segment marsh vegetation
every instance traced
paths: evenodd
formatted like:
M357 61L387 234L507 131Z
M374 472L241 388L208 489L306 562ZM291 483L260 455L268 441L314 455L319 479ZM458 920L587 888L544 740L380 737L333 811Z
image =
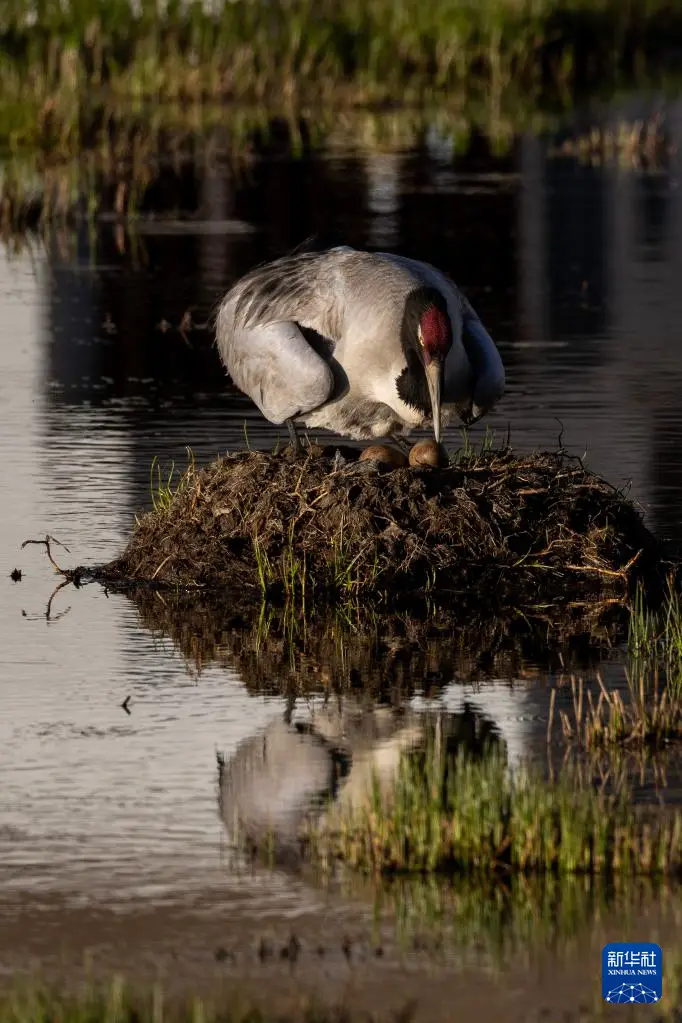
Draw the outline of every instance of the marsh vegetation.
M407 1022L414 1017L415 1004L407 1005L397 1012L356 1012L340 1004L330 1006L321 999L299 998L297 1007L286 1010L261 1008L255 999L244 996L226 986L219 996L210 998L204 996L168 997L161 984L137 986L118 976L107 982L88 981L76 992L64 988L46 985L34 980L18 984L0 996L0 1023L120 1023L352 1023ZM664 998L651 1023L672 1023L677 1019L676 1002L682 975L679 959L676 955L668 955L664 968ZM603 1018L596 998L593 1008L581 1010L580 1020L598 1020ZM542 1012L549 1020L556 1017ZM563 1013L561 1019L572 1018Z
M275 117L289 124L292 150L303 151L311 139L345 139L378 148L410 146L423 135L425 124L436 125L460 152L475 129L486 131L496 152L508 151L518 131L551 127L598 70L601 89L613 89L634 76L658 87L674 83L674 60L668 73L657 52L682 42L682 16L673 0L653 0L637 6L587 0L542 0L531 5L505 0L442 0L427 7L415 0L397 7L388 0L374 0L369 4L283 0L266 4L243 0L212 10L211 5L99 0L60 4L13 0L0 15L0 225L6 229L78 215L135 215L142 207L159 162L177 167L190 151L196 162L231 167L247 164L256 148L267 144ZM562 152L576 152L591 160L614 155L634 161L666 158L670 147L658 125L622 124L617 131L564 140Z
M414 0L397 7L388 0L338 4L330 0L311 6L308 0L282 0L265 6L245 0L221 6L218 12L200 3L193 4L94 0L56 5L39 1L15 0L6 7L0 27L0 39L5 57L1 81L5 110L10 113L12 97L21 102L27 83L46 111L72 99L78 91L106 88L127 98L155 101L310 94L326 100L346 95L363 102L441 92L474 78L500 91L515 77L531 88L549 74L568 84L599 62L600 74L616 73L645 61L653 48L676 43L682 31L678 7L672 0L651 0L635 7L612 1L597 4L589 0L542 0L531 5L502 0L440 2L426 6Z
M352 1023L353 1017L345 1008L332 1008L301 998L299 1008L283 1016L281 1012L264 1010L237 992L226 991L221 998L211 1000L205 997L167 998L160 984L140 990L139 985L128 984L120 977L116 977L109 983L87 981L79 992L61 990L35 982L14 985L14 989L0 994L0 1023L112 1023L230 1023Z

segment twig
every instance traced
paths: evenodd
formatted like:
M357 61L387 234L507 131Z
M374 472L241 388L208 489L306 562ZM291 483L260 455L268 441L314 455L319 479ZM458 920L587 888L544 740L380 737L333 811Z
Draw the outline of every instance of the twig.
M164 566L170 559L173 556L172 553L167 556L162 561L154 572L151 577L152 580L156 578L159 573Z
M618 578L625 578L625 573L623 569L619 570L613 570L600 567L585 565L566 564L559 567L563 570L569 570L579 572L592 572L601 575Z
M73 576L73 571L62 569L53 558L50 547L50 543L54 543L61 547L69 553L69 548L55 538L48 534L45 538L40 540L28 539L23 542L20 549L24 549L28 545L45 545L48 558L56 571L70 580Z

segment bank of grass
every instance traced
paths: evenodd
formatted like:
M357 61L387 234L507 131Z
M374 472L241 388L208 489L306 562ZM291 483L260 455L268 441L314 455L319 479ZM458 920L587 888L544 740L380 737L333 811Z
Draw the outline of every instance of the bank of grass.
M217 999L209 1000L200 996L166 999L160 984L140 991L116 976L110 983L87 983L75 994L64 987L47 986L36 980L14 984L0 992L0 1023L379 1023L380 1019L392 1023L408 1023L415 1013L415 1005L407 1005L401 1010L389 1014L353 1011L341 1005L330 1007L301 998L299 1007L263 1009L247 998L229 995L229 988ZM663 999L650 1016L651 1023L674 1023L679 1020L678 1001L682 985L682 966L678 953L665 949L663 971ZM595 998L592 1010L581 1005L578 1016L587 1023L603 1019L603 1002ZM555 1017L540 1010L549 1021Z
M493 747L481 758L475 758L461 750L450 756L435 740L420 754L403 755L394 785L382 788L377 783L365 800L339 810L333 807L321 821L307 827L306 844L308 855L323 871L339 860L352 869L374 874L448 872L488 875L501 872L576 874L678 875L682 867L682 814L678 811L645 816L632 807L631 795L625 787L613 794L578 784L568 767L555 783L544 780L529 764L510 773L504 753Z
M273 113L313 131L325 120L338 124L349 110L380 109L389 121L397 111L396 96L409 121L428 107L430 123L448 120L448 133L461 143L463 117L473 108L484 111L475 123L491 134L496 149L508 147L514 131L536 128L549 114L570 106L574 86L613 88L631 76L653 75L659 88L669 79L659 60L661 46L682 43L682 12L673 0L653 0L635 5L613 0L442 0L426 5L421 0L350 2L295 0L239 0L221 5L150 0L82 0L57 4L41 0L8 0L0 11L0 150L4 166L0 191L0 221L14 225L39 214L47 218L81 206L91 213L105 203L101 192L115 192L110 204L116 212L135 212L159 154L195 133L230 124L230 161L248 154L254 131L266 132ZM300 132L292 131L292 148Z
M500 92L514 77L538 86L548 71L566 83L598 66L601 74L636 65L652 51L682 38L682 18L675 0L650 0L634 5L611 0L441 0L427 5L418 0L325 1L312 4L307 0L278 0L266 4L248 0L219 5L148 0L90 0L57 4L40 0L16 0L4 5L0 23L1 68L0 79L6 121L14 97L18 102L28 89L51 110L84 90L106 89L129 98L167 100L312 94L338 100L346 95L363 102L439 92L476 77Z

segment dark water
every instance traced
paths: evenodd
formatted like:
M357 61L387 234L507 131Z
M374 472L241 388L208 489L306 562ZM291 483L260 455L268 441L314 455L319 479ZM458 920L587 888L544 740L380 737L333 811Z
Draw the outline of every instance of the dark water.
M676 542L682 519L682 199L679 154L654 169L552 156L555 141L525 135L505 157L495 158L482 137L458 158L435 138L400 154L315 150L295 159L284 152L255 162L246 174L211 178L192 168L158 183L155 206L199 215L200 223L132 229L108 223L26 240L24 249L0 251L0 297L4 316L0 352L0 449L4 476L0 541L2 623L0 745L0 891L7 906L52 904L76 912L88 906L178 906L202 913L220 907L234 919L364 916L367 910L278 872L250 873L227 849L229 834L216 809L216 749L229 760L243 742L282 718L286 703L277 679L236 654L228 636L198 674L168 636L142 627L137 611L126 599L91 588L57 594L49 622L43 612L55 578L39 547L18 550L23 539L53 534L71 549L54 553L67 564L103 561L123 547L135 512L148 506L151 459L185 468L187 445L200 463L236 446L271 448L278 433L227 385L204 323L224 290L248 268L314 235L357 246L389 248L430 261L447 271L465 289L499 346L507 368L507 394L487 425L519 449L554 448L558 439L616 485L629 480L653 531ZM465 682L460 671L442 679L443 643L412 685L418 707L429 671L440 670L439 705L487 721L504 739L513 762L544 743L547 715L545 679L535 670L502 672L481 683ZM671 146L682 142L682 101L664 106ZM603 114L610 125L647 107L639 100ZM316 700L301 701L298 713L309 716ZM21 584L7 578L16 565L25 572ZM290 796L294 800L303 781L292 778Z

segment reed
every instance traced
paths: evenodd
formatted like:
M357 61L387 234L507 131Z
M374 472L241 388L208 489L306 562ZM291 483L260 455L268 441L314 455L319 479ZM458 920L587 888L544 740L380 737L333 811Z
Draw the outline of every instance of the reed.
M682 702L677 692L666 687L656 671L650 677L643 672L634 677L626 672L627 690L607 689L600 674L596 674L600 693L597 698L583 679L571 678L573 702L572 710L558 712L564 741L578 744L588 750L596 750L618 746L662 748L672 741L682 739Z

